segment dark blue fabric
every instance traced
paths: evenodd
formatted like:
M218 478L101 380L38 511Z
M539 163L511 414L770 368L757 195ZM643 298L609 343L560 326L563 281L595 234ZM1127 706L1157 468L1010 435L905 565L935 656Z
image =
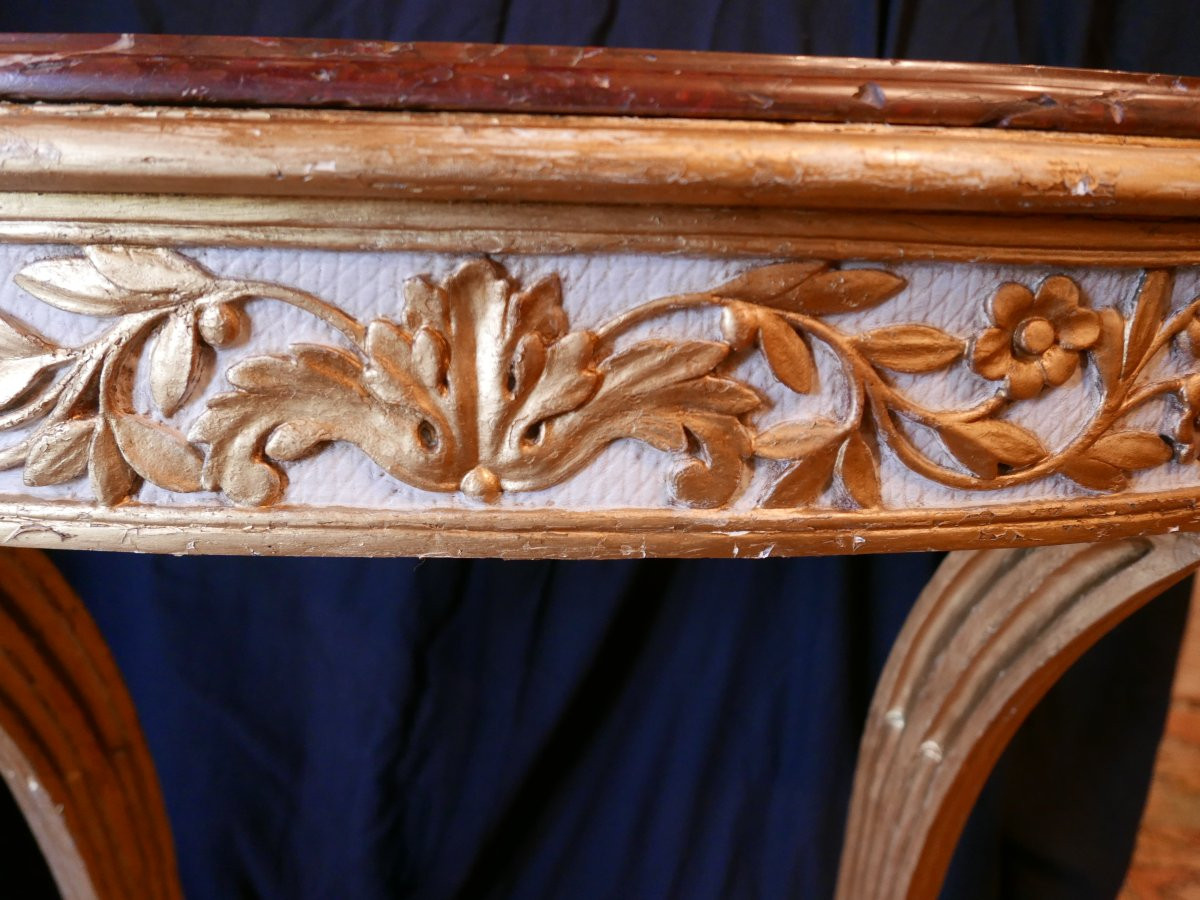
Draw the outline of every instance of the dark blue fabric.
M819 561L564 563L147 559L121 560L95 554L58 554L57 561L86 595L134 690L167 794L191 897L612 897L824 896L829 894L858 733L874 676L916 588L932 569L929 556ZM123 576L137 574L145 588L131 592Z
M874 680L911 600L932 569L932 556L728 562L529 563L145 558L61 552L55 560L87 599L131 686L163 783L190 898L561 897L829 897L858 736ZM1006 883L1023 887L994 897L1107 897L1119 885L1151 764L1186 593L1154 603L1097 647L1035 713L994 778L956 864L948 896L978 899Z
M163 783L189 898L822 898L831 893L857 740L872 686L893 635L936 560L926 556L747 562L526 563L152 558L75 553L55 556L103 628L130 685ZM951 0L779 2L708 0L662 4L640 0L405 0L256 0L219 4L132 0L10 0L0 11L0 29L194 32L596 44L1102 65L1196 73L1197 19L1183 3L1052 3ZM1102 642L1056 687L1018 735L972 817L948 882L947 897L1094 898L1113 897L1129 854L1161 724L1187 595L1181 589L1144 610Z

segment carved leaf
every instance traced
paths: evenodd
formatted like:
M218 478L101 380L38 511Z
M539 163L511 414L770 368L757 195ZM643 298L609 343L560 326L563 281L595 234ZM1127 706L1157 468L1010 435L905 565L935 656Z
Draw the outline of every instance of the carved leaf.
M641 342L599 363L600 382L595 394L584 405L548 422L542 442L526 449L523 462L537 472L536 486L553 484L591 460L607 444L621 438L635 438L661 449L688 453L693 457L673 480L676 498L693 506L711 507L727 502L741 487L748 472L747 460L752 451L750 435L738 417L762 404L754 390L714 372L730 352L727 345L714 342L675 343L654 340Z
M239 390L214 397L189 431L190 440L210 445L199 479L203 489L223 491L238 504L267 505L280 499L287 480L282 468L266 457L295 460L325 441L346 441L355 444L388 472L422 489L453 490L458 482L447 478L447 461L457 453L454 432L433 407L384 403L364 388L364 367L354 356L334 348L299 345L288 355L253 357L229 369L226 377Z
M170 416L180 407L196 380L199 360L199 346L196 335L196 318L194 310L189 307L175 310L166 319L159 333L150 358L150 381L152 396L164 415Z
M759 434L754 440L754 451L756 456L771 459L794 460L806 459L808 455L837 442L844 432L844 428L837 423L827 420L819 420L814 422L794 423L786 423L775 426Z
M530 333L522 336L517 343L510 370L510 380L507 386L509 396L514 397L527 393L545 370L547 358L547 345L541 335Z
M73 313L106 317L171 305L176 301L168 294L132 293L115 285L101 275L87 259L65 258L37 262L25 267L13 280L24 290L48 304Z
M1173 286L1173 274L1168 270L1152 270L1146 272L1142 279L1136 301L1134 314L1130 325L1121 375L1128 375L1141 363L1153 342L1154 338L1166 315L1170 304Z
M939 329L927 325L909 324L884 327L862 334L855 338L855 345L872 363L896 371L908 373L923 373L936 371L946 367L962 356L966 342Z
M94 417L62 421L40 429L30 443L23 472L24 483L31 486L42 486L62 483L82 476L87 470L90 446L96 423Z
M122 304L125 293L99 274L87 260L75 258L36 261L14 276L15 283L30 294L49 304L71 312L94 315L113 315L123 311Z
M1098 459L1085 456L1075 456L1067 459L1060 469L1063 474L1080 484L1093 490L1110 492L1123 490L1128 487L1129 481L1128 475L1124 470Z
M517 386L514 399L524 394L517 414L512 416L513 429L522 434L529 429L555 416L574 409L584 403L595 391L600 379L598 372L591 367L596 338L589 332L573 332L549 345L544 352L544 360L536 382L530 384L528 375Z
M826 263L818 261L800 261L758 267L749 270L710 291L713 295L724 298L748 301L766 305L775 305L772 301L796 288L809 277L828 268Z
M972 472L983 478L996 478L1001 464L1015 468L1022 468L1032 465L1045 457L1047 452L1036 435L1016 424L1002 420L985 420L974 422L958 422L945 425L939 430L943 441L949 451Z
M807 454L778 481L762 505L766 508L793 508L811 505L829 486L841 449L837 441L831 441Z
M812 390L815 379L815 365L811 351L802 337L786 321L775 315L762 315L759 319L759 339L761 348L771 370L781 383L799 393L808 393Z
M25 357L45 354L57 348L42 337L4 314L0 313L0 358Z
M820 272L805 280L790 296L789 309L817 316L850 312L878 305L899 293L906 285L906 280L890 272L874 269L852 269Z
M266 442L264 448L266 455L274 459L285 461L298 460L308 455L320 446L333 438L331 431L320 423L311 421L284 422L274 430Z
M851 499L861 508L867 509L879 507L882 503L879 464L877 453L859 430L850 435L841 447L837 462L837 467L842 479L842 483Z
M1163 464L1172 458L1173 451L1170 445L1156 433L1127 430L1104 435L1095 442L1087 455L1092 458L1121 469L1132 470L1148 468Z
M1091 350L1091 358L1095 364L1101 381L1108 390L1112 390L1120 380L1124 355L1125 339L1125 321L1118 311L1110 307L1099 310L1101 325L1101 333L1097 345Z
M371 391L384 402L403 405L416 409L422 405L422 399L428 398L428 387L418 380L417 369L413 359L412 339L407 333L394 323L384 319L376 319L368 325L366 339L368 363L364 373L364 382ZM252 385L239 385L252 390Z
M426 327L421 327L412 339L411 356L414 375L428 388L440 388L444 383L449 362L449 348L441 334Z
M515 294L507 312L506 330L513 334L533 333L539 335L546 341L552 341L566 334L568 327L568 320L562 308L562 291L560 278L556 273L540 279L530 287Z
M51 367L63 364L62 360L50 354L37 356L0 359L0 411L13 405L25 395L44 371Z
M1200 358L1200 319L1193 315L1189 320L1185 328L1184 336L1186 340L1186 344L1192 356Z
M100 503L107 506L117 505L127 499L139 484L138 476L125 459L121 452L109 423L101 419L94 430L89 453L89 474L92 491Z
M741 488L750 473L746 461L751 451L749 435L744 428L732 426L725 417L699 414L687 416L685 427L700 445L702 455L694 457L675 473L672 479L672 493L679 500L695 508L714 508L726 504Z
M404 324L412 333L424 326L443 333L448 326L448 315L449 299L446 291L442 286L434 284L427 276L418 276L406 280L404 287L405 306Z
M195 263L177 252L164 248L153 248L118 245L92 245L84 248L85 253L100 275L116 286L127 291L157 293L165 292L198 293L212 281L211 276Z
M142 416L129 414L113 418L110 422L118 446L125 459L139 476L168 490L182 492L193 492L201 489L200 476L203 458L197 449L190 445L178 431Z

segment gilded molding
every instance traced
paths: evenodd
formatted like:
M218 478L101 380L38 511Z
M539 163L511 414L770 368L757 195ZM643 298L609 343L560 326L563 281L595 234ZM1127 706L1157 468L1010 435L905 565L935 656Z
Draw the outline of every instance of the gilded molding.
M285 463L318 453L334 440L354 444L390 476L421 489L493 501L503 492L538 491L577 476L614 440L637 439L677 460L668 478L677 504L702 508L723 508L741 495L758 461L772 461L782 472L760 502L765 508L882 508L881 445L914 474L948 487L987 492L1061 475L1087 493L1125 491L1132 471L1193 461L1200 400L1198 299L1171 313L1172 273L1147 270L1133 297L1086 298L1073 278L1059 273L1034 284L1004 283L985 299L989 326L960 335L917 321L858 331L840 324L844 316L885 304L906 286L903 278L883 268L838 268L817 260L757 266L703 291L646 299L588 330L571 330L556 275L521 285L496 261L475 258L439 281L418 274L407 281L396 315L363 323L324 299L286 284L220 277L171 249L93 244L78 256L36 261L14 276L22 289L60 310L112 320L109 328L80 347L61 347L9 317L0 318L0 430L26 429L24 437L0 451L0 466L23 467L24 483L34 488L87 477L98 502L114 506L135 496L142 479L174 492L219 491L240 505L271 505L287 498ZM252 326L242 306L253 297L297 306L341 333L343 345L298 345L243 359L224 373L233 390L208 399L186 434L163 421L188 404L206 366ZM760 354L777 382L798 395L831 390L818 376L814 346L836 358L849 392L836 413L756 426L768 399L739 376L738 363ZM1051 448L1040 434L1008 417L1009 410L1063 384L1081 367L1095 403L1086 426L1062 446ZM958 367L993 387L986 400L959 408L934 408L922 401L918 378ZM643 324L699 308L720 309L720 330L707 340L629 337ZM1164 396L1169 410L1156 429L1129 424L1131 413ZM132 385L144 361L157 416L135 411ZM1181 365L1165 375L1155 361L1172 354ZM937 447L916 439L919 431L937 435Z

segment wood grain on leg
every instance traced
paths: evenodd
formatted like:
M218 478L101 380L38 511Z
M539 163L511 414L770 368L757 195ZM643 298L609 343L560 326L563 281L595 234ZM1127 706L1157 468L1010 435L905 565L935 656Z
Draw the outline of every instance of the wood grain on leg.
M174 900L181 897L169 828L155 772L128 693L101 634L76 595L44 556L35 551L7 550L0 552L0 769L42 851L65 900L132 898L143 900Z
M884 900L936 897L962 827L993 765L1025 716L1063 672L1104 634L1156 594L1200 565L1200 536L1176 534L1099 544L1007 550L958 551L948 557L919 598L891 654L875 694L860 751L839 878L838 897L844 900L869 897Z

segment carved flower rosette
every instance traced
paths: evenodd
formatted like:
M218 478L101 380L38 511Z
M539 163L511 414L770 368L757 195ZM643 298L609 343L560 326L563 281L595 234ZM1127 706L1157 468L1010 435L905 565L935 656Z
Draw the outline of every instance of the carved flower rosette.
M1148 270L1128 297L1092 297L1068 274L996 284L978 303L980 324L964 334L921 320L858 325L910 288L894 270L800 261L751 266L734 278L701 291L640 299L605 322L579 328L564 311L562 281L553 274L522 284L495 260L471 258L441 280L418 274L405 280L391 315L365 321L298 286L220 276L173 249L92 245L78 255L34 261L14 277L22 291L67 313L101 318L106 328L78 347L61 346L9 314L0 316L0 429L13 435L0 460L33 488L87 479L98 504L134 501L143 480L174 492L216 491L238 505L267 506L287 501L289 465L340 441L354 446L390 477L424 491L461 494L485 504L512 493L543 491L583 474L616 441L638 441L659 454L673 504L707 509L749 503L771 508L886 507L888 470L953 489L984 493L1047 479L1064 481L1080 493L1122 492L1138 470L1194 464L1200 413L1198 300L1174 308L1172 273ZM287 304L331 327L337 340L272 348L270 353L238 351L254 325L245 307L250 299ZM1051 441L1022 412L1057 391L1088 397L1086 422L1065 440ZM787 395L832 397L828 415L772 416L772 397L745 374L756 367ZM927 403L924 381L948 377L972 382L977 396L965 405ZM710 311L711 335L671 338L671 319L697 309ZM214 394L200 389L214 360L226 388ZM134 403L138 383L149 383L150 409Z

